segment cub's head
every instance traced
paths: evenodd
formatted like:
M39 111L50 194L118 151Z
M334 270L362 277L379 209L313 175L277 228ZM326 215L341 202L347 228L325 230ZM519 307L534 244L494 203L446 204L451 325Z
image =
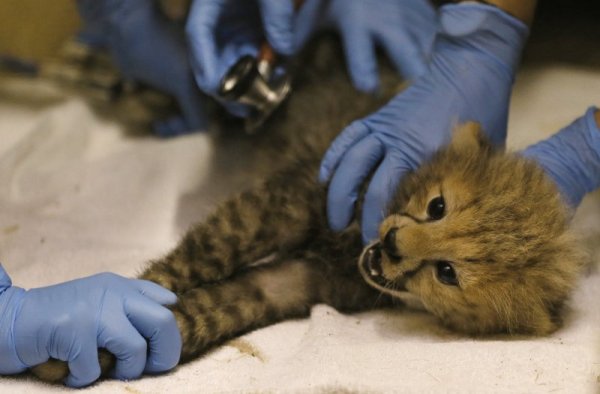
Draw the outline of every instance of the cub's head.
M559 326L562 307L575 284L583 259L568 229L569 213L555 186L536 164L516 154L506 154L492 147L476 124L470 123L457 128L450 144L439 152L426 164L404 178L389 208L389 213L380 227L378 241L365 248L359 263L360 271L368 283L384 292L401 297L408 292L420 299L425 308L441 319L444 324L456 330L470 334L509 333L548 334Z

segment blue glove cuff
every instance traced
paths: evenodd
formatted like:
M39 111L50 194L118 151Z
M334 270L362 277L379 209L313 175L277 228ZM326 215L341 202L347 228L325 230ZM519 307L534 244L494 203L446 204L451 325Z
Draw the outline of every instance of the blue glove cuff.
M525 157L530 157L537 161L544 170L556 184L567 204L572 208L576 208L586 194L600 187L600 130L595 120L596 107L590 107L584 116L578 119L551 137L527 148L523 153Z
M451 39L458 38L467 43L473 49L490 57L500 64L514 80L514 71L518 64L522 50L529 33L529 28L525 23L502 10L491 5L467 3L449 4L440 8L441 37Z
M21 301L25 293L24 289L17 287L7 287L0 294L0 374L12 374L21 373L29 367L21 361L18 355L15 344L14 330L13 329L15 320L18 313ZM5 278L10 284L10 279L0 264L0 282L6 283Z

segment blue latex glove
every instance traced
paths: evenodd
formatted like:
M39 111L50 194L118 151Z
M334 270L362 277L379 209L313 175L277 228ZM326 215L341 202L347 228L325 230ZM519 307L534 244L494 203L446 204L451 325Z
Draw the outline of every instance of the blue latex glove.
M598 108L592 107L587 110L586 114L548 139L528 147L523 153L527 157L535 159L557 185L564 199L569 206L574 209L579 205L585 194L600 188L600 130L594 117Z
M293 51L293 23L294 9L292 0L193 0L186 26L187 35L190 46L192 63L197 83L203 91L219 99L217 94L221 79L226 73L242 56L249 55L256 56L265 37L277 53L289 56ZM237 116L244 117L250 113L248 107L236 103L222 102L229 112Z
M436 11L429 0L308 0L302 5L295 22L295 46L298 50L316 29L323 27L332 27L339 32L343 43L349 73L354 86L360 91L373 92L379 88L379 82L375 49L377 45L383 48L399 72L408 79L412 79L424 73L430 56L435 35L438 29L438 21Z
M440 8L441 33L436 37L429 70L379 111L348 126L333 143L326 153L321 165L319 179L323 182L330 180L327 205L329 223L333 230L342 230L351 221L360 186L370 173L374 172L365 196L362 217L363 240L367 242L377 237L377 228L383 218L387 205L401 178L409 171L415 169L441 146L449 142L453 125L468 120L480 122L493 143L500 145L505 142L508 104L515 71L529 29L525 24L495 7L481 4L464 3Z
M161 14L156 2L145 0L78 0L79 11L97 42L100 32L106 36L104 42L117 66L126 78L145 83L175 98L181 111L181 115L154 124L155 131L158 135L166 137L187 133L196 130L207 130L206 99L195 83L188 57L188 51L184 33L182 28Z
M0 374L20 373L28 368L42 363L52 358L68 362L70 373L65 383L69 386L80 387L90 384L99 377L98 348L105 348L118 358L113 377L120 379L133 379L139 377L143 372L152 373L167 371L176 365L180 357L181 339L173 314L162 305L176 303L176 295L152 282L125 278L112 274L105 273L48 287L26 290L12 285L9 277L0 264Z

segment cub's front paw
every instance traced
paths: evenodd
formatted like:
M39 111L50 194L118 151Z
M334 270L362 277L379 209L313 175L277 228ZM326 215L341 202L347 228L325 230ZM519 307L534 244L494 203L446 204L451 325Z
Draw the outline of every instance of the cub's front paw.
M68 362L52 359L44 363L31 368L32 374L41 380L48 383L57 384L62 384L69 374ZM101 348L98 353L101 370L101 377L107 377L115 365L115 357L107 351Z

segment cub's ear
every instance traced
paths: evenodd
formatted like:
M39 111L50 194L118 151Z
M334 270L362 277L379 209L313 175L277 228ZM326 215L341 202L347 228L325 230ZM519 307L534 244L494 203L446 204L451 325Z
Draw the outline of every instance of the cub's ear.
M480 124L475 122L466 122L455 127L449 147L458 152L486 152L492 150L492 145L483 131Z

